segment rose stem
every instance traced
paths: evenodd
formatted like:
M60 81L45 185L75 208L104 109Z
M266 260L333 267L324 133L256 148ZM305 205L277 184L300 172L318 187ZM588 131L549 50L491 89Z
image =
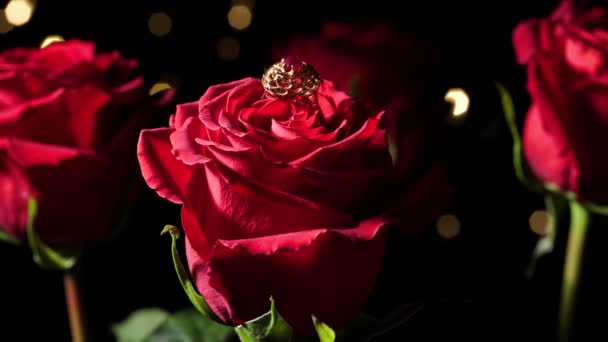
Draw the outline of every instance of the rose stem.
M72 342L85 342L85 333L83 321L83 315L78 280L78 272L75 270L69 270L64 273L64 282L65 296L69 320Z
M588 210L578 202L574 201L570 201L571 220L564 265L559 324L559 333L560 341L564 342L571 340L572 335L576 297L580 278L585 239L590 221L590 216Z

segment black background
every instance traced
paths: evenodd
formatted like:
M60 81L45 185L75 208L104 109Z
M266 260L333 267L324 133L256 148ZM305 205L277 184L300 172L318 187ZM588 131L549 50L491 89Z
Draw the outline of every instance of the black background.
M255 5L252 25L241 33L231 29L225 19L231 1L104 1L39 1L30 23L0 36L0 49L22 46L36 46L49 34L97 41L99 50L118 50L141 61L141 73L152 82L172 74L178 81L178 102L194 101L210 85L248 76L259 76L271 61L269 55L273 40L298 32L317 32L321 23L328 20L357 21L384 20L416 33L443 55L446 82L467 89L472 104L464 122L451 128L448 135L444 156L456 193L448 212L455 214L462 223L462 232L456 239L444 240L438 237L433 225L419 241L407 242L395 239L389 249L386 268L373 299L386 304L423 296L429 300L426 308L387 340L405 341L458 340L465 338L480 338L491 341L525 338L540 341L553 341L559 285L559 255L542 262L537 279L527 279L523 274L537 236L528 227L529 214L543 206L542 198L526 190L514 177L511 159L511 138L503 118L494 82L500 79L513 93L520 116L524 114L529 101L525 88L525 71L515 63L511 42L511 30L522 19L549 14L557 1L379 1L258 1ZM175 276L170 254L170 238L158 235L166 223L179 224L178 209L147 189L134 211L130 228L115 241L89 245L82 259L84 298L93 342L111 340L109 325L124 319L134 308L156 306L174 310L190 305ZM41 270L33 263L28 250L0 244L1 275L0 282L0 335L15 337L1 340L70 340L60 274ZM158 38L148 31L147 19L154 11L166 11L174 21L170 35ZM240 40L241 54L235 62L225 62L217 57L216 42L226 35ZM597 296L603 292L591 287L583 312L589 312L584 329L599 333L591 307L602 308ZM599 245L601 236L591 242Z

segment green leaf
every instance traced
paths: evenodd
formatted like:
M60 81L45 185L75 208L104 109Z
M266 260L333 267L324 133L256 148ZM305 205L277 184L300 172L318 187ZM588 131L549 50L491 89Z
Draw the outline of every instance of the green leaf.
M232 326L217 323L204 316L196 309L184 309L169 316L167 320L145 341L148 342L185 342L189 341L204 342L222 342L239 341Z
M355 75L349 80L348 85L348 91L351 96L357 100L360 96L361 79L359 75Z
M189 299L197 310L204 316L212 319L217 322L222 322L212 311L204 299L196 290L190 279L188 274L181 261L177 247L177 241L180 237L180 232L177 227L170 225L166 225L160 234L162 235L169 233L172 239L171 249L174 266L180 282Z
M124 321L112 326L111 329L118 342L227 342L238 341L235 333L233 327L220 324L213 321L208 318L203 316L195 309L185 309L172 313L160 308L145 308L134 311Z
M537 192L543 192L543 187L530 170L528 165L523 155L522 148L521 139L518 128L515 111L511 95L506 88L499 83L495 82L499 92L504 113L513 141L513 162L515 174L519 181L530 189Z
M160 308L143 308L135 311L128 316L123 322L113 325L111 329L115 336L118 342L143 342L155 332L162 324L166 322L169 316L168 312Z
M333 329L326 324L320 321L317 317L313 315L312 317L313 323L319 337L320 341L321 342L334 342L336 338L336 334Z
M27 235L27 240L32 252L34 261L41 267L47 269L64 271L70 269L74 266L78 259L80 252L80 248L66 249L54 249L45 244L37 235L34 228L34 223L37 213L37 202L32 196L28 200L28 212Z
M261 316L236 327L235 330L241 341L242 342L290 342L293 334L291 326L281 317L277 311L274 299L270 297L271 306L270 311Z
M16 245L20 245L21 243L18 239L14 237L5 231L0 227L0 241L3 241L12 244Z

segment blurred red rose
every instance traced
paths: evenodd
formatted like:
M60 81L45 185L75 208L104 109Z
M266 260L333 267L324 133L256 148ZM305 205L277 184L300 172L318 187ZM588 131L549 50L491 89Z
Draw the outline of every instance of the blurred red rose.
M540 180L578 194L580 199L601 202L608 202L608 162L603 156L603 150L608 144L608 12L605 8L588 6L576 8L570 1L564 1L550 17L530 20L520 23L514 31L513 40L518 61L528 65L528 88L532 101L524 126L523 141L525 155L532 169Z
M33 196L38 200L39 210L35 224L38 233L46 242L67 243L108 237L122 216L129 185L136 167L134 154L138 133L150 117L148 112L170 102L172 91L153 99L147 95L148 90L142 78L133 76L137 61L122 58L117 52L96 54L94 43L73 40L67 42L55 43L45 48L18 48L0 53L0 228L20 239L24 239L27 217L27 196Z
M138 154L144 178L162 197L182 205L182 223L185 231L187 260L197 287L214 312L224 321L239 325L268 311L270 295L275 298L279 312L293 326L296 333L304 334L312 331L311 313L333 327L339 328L361 308L374 284L381 265L386 239L385 220L379 215L390 195L386 180L391 168L384 131L378 128L381 112L371 112L364 106L326 81L322 81L314 106L306 106L267 97L259 79L247 78L235 82L213 86L196 102L179 105L169 127L143 131L139 141Z
M335 83L338 88L347 91L356 83L358 90L358 98L378 109L386 109L385 122L380 125L386 128L397 149L396 167L402 191L406 193L401 205L404 227L411 231L431 222L445 209L451 199L452 187L443 168L438 162L438 149L442 139L449 107L443 98L447 89L442 83L440 64L435 52L415 36L383 23L351 24L333 22L324 24L318 36L299 35L291 37L286 44L276 43L274 58L289 55L298 56L315 67L322 77Z

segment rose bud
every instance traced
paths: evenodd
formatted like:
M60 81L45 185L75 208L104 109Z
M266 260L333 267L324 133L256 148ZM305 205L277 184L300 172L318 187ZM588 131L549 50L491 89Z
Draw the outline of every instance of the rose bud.
M386 127L396 160L397 177L399 177L401 190L404 196L401 202L401 213L405 216L402 225L409 231L414 231L425 224L432 223L448 204L452 193L452 187L443 168L438 161L438 150L442 139L449 107L443 99L447 89L442 83L439 70L440 62L435 51L413 35L383 23L351 24L332 22L323 25L319 35L295 35L286 42L278 42L275 47L274 56L296 55L312 64L324 78L333 82L341 90L350 91L352 95L378 109L387 110L380 127ZM416 187L414 192L411 185Z
M370 111L366 106L338 89L329 81L320 79L310 64L289 56L269 69L263 79L249 78L210 87L198 101L179 105L168 127L143 131L140 137L138 155L143 175L149 186L161 196L182 206L181 218L186 238L186 255L194 283L214 313L226 323L241 324L267 312L271 295L275 299L278 310L298 335L313 333L312 314L333 328L340 328L362 308L374 284L380 269L387 235L382 212L391 196L387 180L392 167L385 139L385 131L377 127L383 112Z
M523 133L523 149L531 169L542 182L576 194L580 200L604 203L608 200L608 162L603 156L603 147L608 146L608 85L606 78L608 55L608 11L604 7L586 6L578 8L571 1L564 1L550 17L523 21L515 29L513 35L514 48L519 62L527 65L528 88L532 101L525 121Z
M27 203L29 197L34 197L38 203L38 212L34 223L37 234L47 243L69 244L109 237L125 213L124 209L131 184L137 175L135 152L138 133L154 115L149 115L170 101L173 92L169 91L159 97L150 98L143 78L134 76L135 60L122 58L118 52L96 54L94 43L73 40L51 44L44 48L17 48L0 53L0 229L19 240L26 239Z

